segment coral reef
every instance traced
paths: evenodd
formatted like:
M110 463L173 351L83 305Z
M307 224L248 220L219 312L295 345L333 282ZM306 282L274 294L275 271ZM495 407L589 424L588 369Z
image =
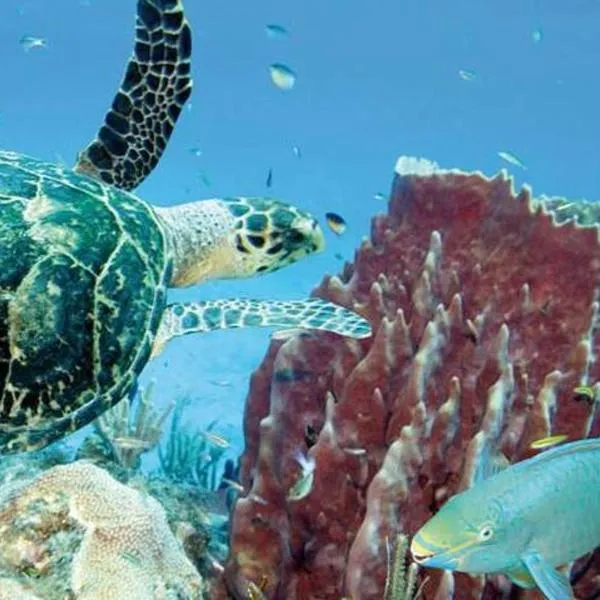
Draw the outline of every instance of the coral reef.
M151 381L144 389L137 389L135 394L123 399L93 422L93 434L86 437L77 454L77 458L90 459L97 465L105 468L120 481L126 481L140 469L142 455L156 449L160 440L163 426L176 403L172 402L161 412L156 411L154 407L153 394L155 382Z
M370 320L376 332L372 339L358 342L328 334L302 334L274 340L252 380L244 420L246 447L241 460L240 480L246 490L235 506L231 527L231 551L218 597L253 598L258 584L263 598L294 600L381 600L389 577L389 541L412 535L449 496L485 476L491 465L530 457L532 441L559 432L573 439L600 434L597 406L600 374L597 324L600 245L597 227L590 224L597 205L581 205L554 198L533 200L527 187L516 194L505 172L489 180L481 174L444 171L426 160L400 158L387 214L373 218L371 239L363 242L352 264L346 264L340 277L326 277L314 294L358 311ZM511 591L511 583L500 577L479 577L422 570L420 596L427 600L457 598L541 598L537 591ZM316 463L312 492L298 501L288 496L300 473L296 452L308 453ZM597 586L599 561L578 561L570 574L582 599ZM585 398L573 391L582 384L592 390Z
M182 424L182 414L186 407L192 402L192 398L182 397L177 400L174 411L168 436L164 448L159 446L159 457L162 473L167 479L194 484L206 490L216 490L218 483L218 477L219 463L229 445L225 439L222 444L218 445L210 441L211 431L218 422L213 420L202 433ZM216 439L220 439L219 436L212 436Z
M222 573L222 563L228 552L228 508L233 488L218 480L219 462L226 449L227 440L210 431L216 422L210 424L205 431L195 433L182 422L182 412L189 402L189 398L180 398L160 411L153 404L152 383L131 398L127 398L94 423L93 429L78 449L59 442L40 452L6 457L0 463L0 530L3 536L0 546L0 594L10 594L13 600L32 598L36 595L45 600L73 600L87 596L74 590L72 573L88 531L80 522L82 506L102 508L103 502L113 506L115 512L104 515L103 522L128 512L127 504L139 500L159 521L154 533L168 540L177 539L183 557L187 559L208 590L211 578ZM144 453L157 449L163 424L174 408L160 467L150 472L142 468L141 458ZM115 581L111 581L112 571L100 575L105 584L94 598L109 598ZM159 585L153 598L164 600L179 592L179 600L185 598L188 591L164 590ZM121 559L144 566L147 556L137 557L127 550ZM233 462L225 464L228 477L238 477ZM129 528L117 528L116 536L131 534ZM144 545L150 551L153 541L150 537ZM88 585L81 588L88 594ZM52 468L61 465L63 471ZM165 465L175 467L166 471Z
M79 461L68 465L56 466L44 472L29 483L12 489L0 508L0 575L17 572L23 581L11 580L17 597L65 598L104 600L127 598L131 600L200 599L204 597L205 584L169 528L164 509L156 500L116 481L105 471L85 461Z
M18 582L5 578L0 578L0 600L42 600L39 596L35 595L28 589Z
M157 447L161 437L163 425L176 403L172 401L162 413L156 412L153 407L153 393L155 382L151 381L144 389L138 391L133 402L128 398L124 399L102 415L94 422L94 430L110 448L117 463L130 472L140 467L141 455ZM137 406L134 412L133 403Z

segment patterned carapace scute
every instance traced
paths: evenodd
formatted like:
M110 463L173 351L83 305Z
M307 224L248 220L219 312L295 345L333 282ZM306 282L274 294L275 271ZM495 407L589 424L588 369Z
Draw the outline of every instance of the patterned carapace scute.
M147 361L166 301L166 285L170 277L163 234L151 208L135 196L58 166L10 152L0 151L0 336L0 453L29 451L40 448L82 427L127 395Z
M596 212L592 204L578 206L552 197L547 205L531 198L528 188L516 194L505 172L489 180L480 173L441 170L427 160L399 159L387 214L373 218L371 234L339 277L326 277L314 294L349 307L369 318L377 334L361 342L318 333L273 341L261 366L253 376L244 419L246 446L241 465L241 481L247 490L235 507L231 528L231 554L221 586L237 598L248 598L248 589L258 585L268 599L377 600L383 599L391 541L402 533L411 536L448 497L486 475L488 466L506 458L513 462L532 455L531 441L561 432L573 439L600 434L594 399L573 392L580 385L592 386L598 397L597 293L600 274L600 246L597 229L588 217ZM500 577L476 578L433 570L421 573L423 599L508 597L510 582ZM301 471L294 455L298 450L309 453L316 461L312 491L301 500L290 500L288 493ZM598 564L593 564L575 586L579 598L589 593ZM535 590L518 597L541 598Z

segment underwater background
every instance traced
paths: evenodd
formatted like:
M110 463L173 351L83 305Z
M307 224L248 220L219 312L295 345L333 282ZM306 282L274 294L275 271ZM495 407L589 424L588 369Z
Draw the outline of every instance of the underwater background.
M527 182L535 192L590 200L600 198L598 159L600 88L600 0L438 0L316 1L297 2L186 0L185 9L193 31L193 92L158 167L135 193L152 204L165 205L206 198L242 195L274 195L312 212L325 227L327 250L280 272L249 280L208 282L199 287L170 291L170 299L179 301L241 296L295 300L307 296L325 273L337 273L370 232L372 215L386 211L395 162L400 154L428 157L444 167L483 171L487 176L507 168L518 186ZM0 5L0 52L2 68L0 103L0 147L70 165L96 132L119 84L132 44L136 0L1 0ZM184 421L201 431L210 425L229 445L222 458L236 459L244 447L242 420L250 376L265 355L271 332L254 328L178 338L143 372L142 387L155 380L154 397L158 409L179 397L190 397ZM292 90L277 89L269 77L269 64L287 64L298 76ZM347 230L339 237L325 226L325 212L334 212L345 218ZM267 24L280 24L288 35L268 35ZM43 47L28 47L27 37L44 39ZM150 470L158 463L154 452L143 459ZM69 438L75 444L89 433L89 428Z
M594 199L600 197L597 146L600 135L598 66L600 62L600 2L595 0L409 1L398 0L305 2L188 0L184 6L193 31L193 93L158 167L135 193L160 206L204 198L240 195L273 195L313 212L322 223L327 210L343 215L348 229L340 238L328 231L327 252L276 273L250 280L205 283L199 288L171 291L171 299L184 300L237 296L290 299L305 297L326 272L335 273L342 267L338 255L350 260L362 237L369 234L370 218L384 208L395 161L400 154L428 157L443 166L494 173L507 166L518 181L532 184L534 192ZM0 4L0 43L3 89L0 99L0 146L37 157L72 164L78 152L93 138L112 99L131 51L135 8L135 0L4 0ZM146 369L142 381L156 377L158 399L182 393L196 398L190 412L199 427L218 418L218 430L232 440L232 455L242 449L241 418L249 375L263 357L270 332L259 330L235 330L177 339ZM268 66L277 62L287 64L298 76L293 90L280 90L270 80ZM25 50L20 41L25 35L46 39L48 47ZM519 156L528 171L506 163L497 154L503 151ZM279 24L290 33L280 39L268 36L266 25ZM269 168L272 172L272 188L265 188Z

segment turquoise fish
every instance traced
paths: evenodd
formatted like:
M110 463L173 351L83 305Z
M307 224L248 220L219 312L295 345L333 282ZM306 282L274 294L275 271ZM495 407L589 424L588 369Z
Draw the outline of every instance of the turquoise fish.
M555 568L571 562L600 546L600 437L561 445L506 468L450 499L414 536L411 546L412 558L422 566L477 574L488 573L502 573L517 585L526 588L538 587L549 600L571 600L574 596L567 576Z

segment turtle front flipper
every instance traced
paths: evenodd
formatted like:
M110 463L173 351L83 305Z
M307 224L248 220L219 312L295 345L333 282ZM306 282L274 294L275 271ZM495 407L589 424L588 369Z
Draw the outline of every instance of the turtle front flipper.
M287 330L292 329L313 329L327 331L345 336L359 339L369 337L372 333L369 323L359 315L343 307L321 299L312 298L299 301L279 301L244 299L217 300L194 303L178 303L167 306L154 342L152 356L157 356L168 341L177 336L193 333L199 333L228 328L255 327L274 327Z
M138 0L134 53L129 61L124 78L96 138L79 155L75 170L125 190L130 190L138 186L156 166L167 144L181 111L191 92L191 30L184 16L181 0Z

